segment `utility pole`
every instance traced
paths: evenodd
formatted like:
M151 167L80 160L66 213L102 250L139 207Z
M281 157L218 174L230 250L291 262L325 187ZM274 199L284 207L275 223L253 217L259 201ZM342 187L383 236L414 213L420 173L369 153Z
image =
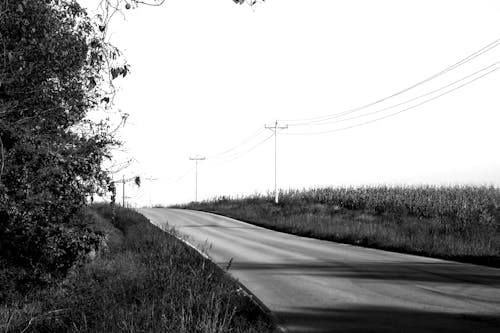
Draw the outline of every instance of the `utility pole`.
M125 178L123 174L122 179L122 207L125 208Z
M201 157L197 156L195 157L191 157L188 159L193 160L194 160L196 164L195 169L196 169L195 174L195 202L197 202L197 193L198 173L198 161L205 160L205 157Z
M279 196L277 184L277 136L278 130L287 129L289 125L278 126L278 121L276 120L274 125L266 125L265 128L268 129L272 130L274 132L275 144L275 203L277 204L279 201Z
M152 207L151 192L152 194L152 182L156 180L157 180L157 178L153 178L152 176L148 177L145 179L149 181L149 206Z
M126 182L133 181L135 181L136 185L139 186L140 186L140 178L139 176L135 176L127 179L126 180L124 175L122 175L122 180L113 181L114 184L121 183L122 183L122 207L126 208L125 207L126 198L125 193L125 186Z

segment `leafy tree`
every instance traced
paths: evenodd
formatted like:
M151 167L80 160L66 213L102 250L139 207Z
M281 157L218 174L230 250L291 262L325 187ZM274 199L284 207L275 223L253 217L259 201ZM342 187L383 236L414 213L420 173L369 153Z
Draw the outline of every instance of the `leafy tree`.
M87 116L90 110L108 107L112 93L104 84L109 77L125 76L128 72L128 65L113 67L113 59L120 55L117 50L103 41L102 32L75 0L21 0L0 2L0 257L26 270L27 276L46 279L56 274L63 274L99 243L99 236L74 223L74 216L92 194L105 192L109 185L109 177L102 168L103 159L110 158L110 148L117 143L107 121L92 121Z
M88 115L91 110L109 109L112 105L114 93L112 81L120 76L124 77L130 72L127 63L116 65L121 53L106 41L108 23L118 11L131 9L141 5L161 5L165 0L140 1L136 0L101 0L100 5L101 13L92 19L76 0L11 0L0 2L0 265L7 263L19 268L25 277L37 282L50 280L55 276L62 276L100 242L100 236L86 229L85 225L78 224L78 213L90 196L114 191L115 186L102 166L103 161L111 158L111 148L118 144L108 121L92 120ZM237 3L256 4L255 0L232 0Z

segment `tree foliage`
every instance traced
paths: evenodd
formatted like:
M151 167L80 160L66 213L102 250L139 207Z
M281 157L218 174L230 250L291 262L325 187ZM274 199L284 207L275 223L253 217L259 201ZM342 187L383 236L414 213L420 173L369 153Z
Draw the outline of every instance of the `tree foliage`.
M117 144L108 121L92 120L89 116L90 111L111 108L115 91L112 81L118 77L124 77L130 72L127 63L116 64L121 54L106 38L108 25L115 14L142 5L160 6L165 0L101 0L99 6L100 12L91 18L76 0L10 0L0 2L0 264L12 264L25 272L24 276L37 281L49 280L55 275L63 275L99 243L101 237L77 223L79 209L95 194L103 194L111 190L114 199L114 184L102 166L103 161L111 158L111 147ZM255 4L254 0L233 2Z
M0 152L0 254L2 259L24 268L26 272L37 278L65 272L100 240L97 235L73 223L75 215L91 195L105 192L109 185L109 177L102 168L102 161L110 157L110 147L115 144L109 124L105 121L94 121L88 118L88 111L106 107L110 99L110 91L105 89L108 77L126 76L128 65L112 67L118 51L104 41L98 27L75 0L19 0L0 2Z

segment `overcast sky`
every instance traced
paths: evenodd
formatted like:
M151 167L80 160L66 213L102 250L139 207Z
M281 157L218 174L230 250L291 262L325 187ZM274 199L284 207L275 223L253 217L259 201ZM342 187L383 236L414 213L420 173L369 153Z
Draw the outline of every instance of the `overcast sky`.
M500 2L494 0L344 1L318 0L269 0L255 7L235 5L232 0L167 0L162 7L143 7L125 12L127 21L117 16L113 21L111 41L123 50L131 67L132 75L121 81L115 107L131 115L121 135L130 156L137 160L125 172L126 176L143 175L143 188L127 187L131 202L138 205L152 204L172 204L194 200L195 181L194 164L188 157L207 156L198 168L198 200L217 196L262 193L274 190L274 139L264 125L289 125L289 129L278 131L278 183L281 188L306 188L318 186L389 184L500 184L499 124L500 118L500 70L486 74L500 67L500 45L414 88L375 104L341 116L337 113L355 109L396 94L439 73L500 38L499 26ZM144 178L149 176L158 178L151 184Z

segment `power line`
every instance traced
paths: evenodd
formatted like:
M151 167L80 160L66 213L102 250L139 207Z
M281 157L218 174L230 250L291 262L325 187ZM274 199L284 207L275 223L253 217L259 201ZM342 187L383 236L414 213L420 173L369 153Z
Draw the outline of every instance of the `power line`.
M400 103L372 112L360 114L347 118L334 120L376 105L403 94L443 75L463 65L492 50L500 45L500 39L498 39L441 71L407 88L368 104L353 109L318 117L286 120L293 123L288 126L297 126L328 125L370 116L399 107L404 105L430 96L448 88L453 87L449 90L393 113L349 126L329 130L303 133L282 133L285 135L316 135L330 133L354 128L380 121L418 107L457 90L474 82L500 69L500 66L470 80L469 79L499 64L500 61L493 64L473 73L451 83ZM205 158L210 159L227 159L221 163L229 162L242 157L254 150L275 136L275 200L278 201L277 182L277 133L278 129L282 129L289 128L284 126L279 127L277 120L273 126L267 126L263 129L261 128L234 146L217 154L210 155ZM249 148L243 151L238 152L236 151L258 137L266 130L264 129L269 129L273 130L273 134L265 138ZM189 158L196 161L196 166L170 183L177 182L185 177L194 169L196 170L195 199L197 202L197 165L199 160L204 160L204 157ZM468 79L468 81L455 87L454 86ZM233 154L228 154L232 152L236 152Z
M229 157L228 158L230 159L220 162L221 163L227 163L233 161L242 157L246 155L260 146L270 139L275 135L273 134L271 134L271 135L260 141L256 144L248 149L242 152L240 152Z
M294 133L284 133L284 135L315 135L331 133L358 127L379 121L387 118L392 117L425 104L438 98L448 94L463 87L472 83L500 69L500 67L496 68L488 72L465 83L450 90L433 97L429 99L412 106L391 114L385 116L361 123L356 124L351 126L324 131L316 132Z
M392 117L420 106L432 101L470 84L500 69L500 67L497 67L477 77L462 84L433 97L399 111L374 119L342 128L338 128L330 130L317 132L297 133L283 133L283 135L317 135L331 133L341 131L358 127L383 120L387 118ZM351 120L378 113L416 100L425 97L442 90L450 87L456 84L472 77L500 63L499 61L476 72L447 85L402 103L380 110L366 114L353 117L343 120ZM239 158L247 154L260 146L274 136L276 138L275 132L245 151L233 155L231 159L223 162L228 162ZM286 126L279 127L277 120L273 126L265 126L265 128L275 130L288 128L288 125ZM275 153L275 196L278 194L277 189L277 158ZM252 139L263 131L258 131L243 142L245 143ZM193 170L192 167L187 173L177 179L177 181L183 178ZM334 122L324 123L322 124L336 123ZM195 197L197 198L197 187ZM275 143L275 150L276 148L276 141Z
M370 103L356 108L336 113L318 117L297 119L282 120L288 122L305 122L300 124L304 125L308 124L312 122L329 120L330 119L340 117L344 115L359 111L369 107L373 106L400 95L423 84L428 82L455 69L487 52L500 45L500 39L497 39L484 47L454 64L435 74L409 87L402 90L391 95Z
M195 170L195 167L190 167L185 173L178 177L168 181L163 185L170 185L176 183L181 180L185 178L187 176L194 170Z
M467 76L439 88L413 98L397 104L375 111L354 116L347 118L340 119L329 121L316 122L305 125L289 125L292 126L321 126L338 123L365 117L380 113L388 110L393 109L399 106L407 104L417 100L428 96L457 84L458 83L468 79L490 68L500 64L500 60L471 74Z
M228 154L228 153L233 151L249 142L253 139L260 135L261 133L265 131L266 130L262 128L258 128L260 129L258 130L248 137L236 145L231 148L224 151L220 153L212 155L210 155L206 157L207 159L220 158L224 155Z

